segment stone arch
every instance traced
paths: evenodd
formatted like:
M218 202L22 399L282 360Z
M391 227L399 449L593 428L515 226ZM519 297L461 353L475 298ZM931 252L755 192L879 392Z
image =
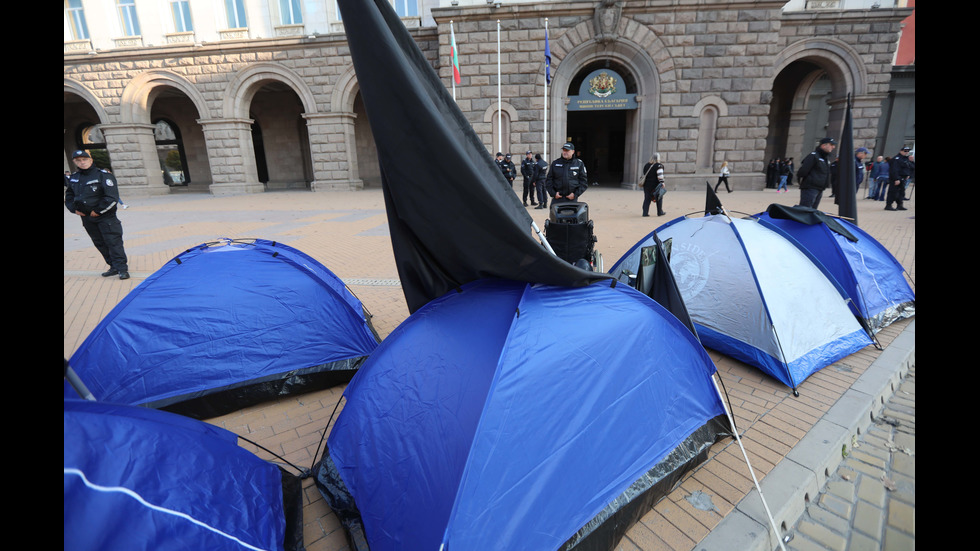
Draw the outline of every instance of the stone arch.
M191 83L182 76L167 71L157 70L152 70L140 74L135 77L126 85L121 96L120 111L120 121L125 124L150 124L150 114L152 102L164 86L175 88L189 98L197 110L199 117L203 119L210 118L208 106L203 94Z
M341 75L334 84L331 96L330 107L331 112L336 113L352 113L354 109L354 104L356 97L359 92L359 86L353 65L350 65Z
M82 84L66 77L64 80L64 89L65 93L71 93L81 98L93 108L101 124L105 124L109 122L109 116L104 107L94 93Z
M869 81L868 70L859 53L841 40L830 37L812 37L799 40L789 45L778 54L774 61L770 85L773 95L770 112L769 132L766 157L781 156L799 157L810 151L812 140L825 135L838 137L842 129L845 101L849 93L854 100L868 96ZM829 86L829 98L826 106L812 105L813 91L818 85Z
M506 156L507 150L512 145L511 134L514 123L520 120L518 112L510 103L505 101L503 104L494 102L485 110L483 117L483 122L489 124L491 131L490 133L492 142L489 147L494 151L490 154L495 154L497 151L497 130L495 130L498 119L497 116L498 111L502 113L501 121L505 127L499 131L502 132L501 139L503 152Z
M867 93L868 81L867 69L860 56L853 48L839 39L824 37L804 39L789 45L776 57L772 80L784 69L795 61L806 60L818 66L829 75L832 85L833 98L844 98L849 93L856 97Z
M557 151L567 132L566 104L568 87L582 67L595 60L602 59L613 60L629 70L637 85L636 99L639 104L633 129L627 140L624 164L628 167L639 167L658 147L659 112L662 94L676 91L677 76L672 59L663 41L646 26L626 17L621 17L617 28L616 39L599 41L595 35L592 20L584 21L563 34L552 46L552 63L555 68L549 92L549 151Z
M250 103L252 99L261 87L260 83L270 80L281 82L288 86L298 95L306 115L314 115L318 113L316 100L309 87L300 75L285 66L275 63L258 63L247 67L238 72L231 80L228 85L223 100L222 109L223 117L229 119L248 119Z
M719 96L705 96L694 105L692 115L699 120L697 140L697 147L695 161L695 172L713 172L715 159L718 150L716 146L717 134L720 119L728 114L727 102Z

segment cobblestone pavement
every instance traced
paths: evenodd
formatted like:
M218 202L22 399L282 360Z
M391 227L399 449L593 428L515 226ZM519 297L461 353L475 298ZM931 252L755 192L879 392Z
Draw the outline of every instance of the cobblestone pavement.
M902 380L894 395L877 412L870 427L841 453L845 458L820 492L807 506L804 514L793 530L794 537L786 546L789 551L820 551L867 550L910 551L915 549L915 370L913 366Z
M105 266L75 216L64 210L64 354L67 359L96 325L133 288L177 254L205 242L223 238L261 238L280 241L311 255L344 280L372 314L374 326L383 339L408 316L393 257L381 189L351 192L291 191L224 197L187 193L145 198L124 198L131 208L120 212L132 279L100 278ZM840 445L862 430L870 438L885 426L866 430L868 409L884 396L885 381L903 374L914 361L914 320L903 320L883 330L878 336L884 351L870 346L814 374L800 386L800 396L754 368L709 350L727 392L748 454L778 527L794 526L803 514L807 496L814 496L841 462ZM679 485L631 528L617 548L625 551L745 551L774 549L776 540L754 503L758 496L738 446L728 438L712 447L707 461L683 478ZM261 444L294 465L312 466L344 387L336 387L258 405L208 421ZM606 270L643 236L674 217L704 211L705 192L670 191L664 199L667 216L640 218L642 191L594 187L582 198L588 203ZM859 225L889 249L915 280L915 200L907 202L908 211L884 211L882 202L859 200ZM310 479L305 479L304 536L308 551L344 551L347 547L341 526ZM740 191L737 175L732 178L736 192L719 196L733 216L764 212L771 203L794 205L800 192ZM892 543L902 534L915 535L905 510L891 504L882 520L882 542ZM872 500L856 501L847 522L868 517ZM855 478L865 472L852 465L854 494L862 497L874 484ZM847 459L870 456L871 444L860 444ZM791 544L801 546L810 537L802 525ZM541 228L548 211L529 210ZM281 460L244 442L243 446L270 460ZM893 477L897 484L914 484L914 469L909 479ZM837 211L830 198L820 206L829 213ZM836 493L809 501L833 503ZM894 504L897 490L886 493ZM832 488L843 486L843 476Z

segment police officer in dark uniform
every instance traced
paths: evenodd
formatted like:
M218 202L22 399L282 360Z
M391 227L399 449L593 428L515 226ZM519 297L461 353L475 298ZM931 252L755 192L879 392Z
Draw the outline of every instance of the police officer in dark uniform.
M803 159L797 174L800 188L800 206L818 209L823 191L831 186L834 172L831 168L831 154L836 146L835 140L829 137L821 139L816 149Z
M528 150L525 157L522 161L521 166L521 172L523 179L523 202L524 206L528 206L528 199L530 195L530 205L536 205L535 194L534 173L535 161L532 155L532 151Z
M908 210L904 207L905 193L905 181L912 175L913 165L909 159L910 147L903 147L899 153L888 161L889 167L888 172L889 176L888 187L886 195L886 205L884 210ZM894 202L897 206L893 207Z
M102 273L103 277L118 275L120 279L129 279L127 258L123 244L123 228L115 213L120 200L117 182L111 174L94 166L92 158L86 150L78 150L73 153L73 161L79 170L71 174L66 187L65 204L67 210L81 217L83 226L110 269Z
M548 169L548 163L542 159L541 154L535 154L535 164L533 174L534 187L536 191L538 199L538 205L534 208L539 209L546 209L548 196L545 188L546 182L546 177Z
M574 156L575 146L570 142L566 142L562 147L562 156L552 162L547 174L545 186L548 194L552 199L552 205L556 202L568 202L577 201L579 196L588 189L586 166L580 159Z
M512 160L512 154L507 154L501 164L502 173L509 184L513 187L513 183L516 176L516 167Z

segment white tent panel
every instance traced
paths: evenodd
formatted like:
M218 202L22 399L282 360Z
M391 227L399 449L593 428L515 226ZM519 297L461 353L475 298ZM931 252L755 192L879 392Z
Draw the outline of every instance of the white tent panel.
M698 324L760 349L777 358L781 357L759 289L755 284L749 261L726 217L706 217L685 220L658 231L662 240L673 238L670 265L691 317Z
M791 363L824 344L862 330L836 287L810 259L789 241L753 220L738 219L733 221L754 268L759 287L765 290L765 301L778 336L787 363Z

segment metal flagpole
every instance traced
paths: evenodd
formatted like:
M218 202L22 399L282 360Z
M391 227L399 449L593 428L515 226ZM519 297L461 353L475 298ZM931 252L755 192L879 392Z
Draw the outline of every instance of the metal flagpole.
M502 152L502 136L503 132L502 123L502 109L501 86L501 74L500 51L500 20L497 20L497 59L498 103L498 152Z
M545 53L546 57L545 66L544 98L544 129L543 158L547 163L548 143L548 84L550 68L550 49L548 46L548 18L545 18Z

